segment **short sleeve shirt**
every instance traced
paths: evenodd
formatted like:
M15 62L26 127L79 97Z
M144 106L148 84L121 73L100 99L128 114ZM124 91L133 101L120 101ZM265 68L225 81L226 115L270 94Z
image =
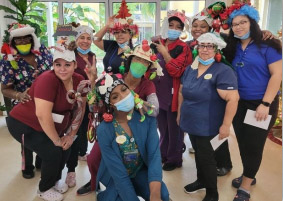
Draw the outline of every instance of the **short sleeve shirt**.
M146 100L148 96L154 93L156 93L156 89L154 83L143 76L141 79L140 83L139 84L134 90L134 92L138 94L141 99ZM125 77L128 74L124 74L124 79Z
M42 99L54 103L52 113L53 113L65 116L64 117L62 124L56 123L55 124L56 129L59 135L63 135L64 132L70 124L71 116L74 104L71 104L67 101L66 96L67 92L63 83L55 74L53 70L51 70L44 73L37 78L32 85L29 91L29 95L31 96L32 100L24 104L20 103L14 107L10 113L10 115L14 118L31 127L37 131L43 131L34 110L36 110L35 105L34 98ZM73 76L73 89L76 90L78 85L83 78L80 74L74 73Z
M221 98L218 93L216 89L227 90L237 90L237 81L235 73L230 67L222 63L215 63L211 66L198 78L198 69L192 69L189 65L183 75L181 82L183 86L182 91L183 99L183 103L181 107L181 113L180 126L183 131L187 132L191 135L204 136L213 136L219 134L219 129L223 122L224 114L225 113L226 101Z
M53 63L53 59L52 55L47 49L44 45L43 45L39 48L40 54L35 54L36 57L35 60L37 63L37 69L36 69L25 61L25 60L17 56L15 58L17 62L18 66L18 69L14 69L11 65L9 61L5 60L1 60L0 63L0 71L1 81L4 85L13 84L15 90L20 92L24 92L27 88L29 88L37 76L44 72L45 71L51 69Z
M241 44L238 42L235 56L232 65L236 69L238 80L240 98L246 100L257 100L262 99L265 93L269 80L271 76L269 70L268 65L273 63L282 59L282 54L278 52L273 48L263 44L260 49L255 43L251 43L247 46L245 50L242 50Z
M119 71L119 67L120 67L122 62L126 59L124 59L124 54L123 52L118 55L118 52L119 46L117 42L112 40L103 40L104 46L104 50L106 53L105 57L103 59L104 69L107 73L112 72L115 74L120 73Z
M82 57L77 53L77 50L75 53L76 57L77 67L75 70L75 72L83 76L85 80L88 80L88 78L84 70L86 67L86 63ZM95 54L91 52L89 52L88 55L88 60L92 66L93 63L93 57L95 57Z

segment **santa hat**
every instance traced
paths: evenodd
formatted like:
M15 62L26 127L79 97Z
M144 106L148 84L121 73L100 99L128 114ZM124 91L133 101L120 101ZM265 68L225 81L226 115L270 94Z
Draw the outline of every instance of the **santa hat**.
M34 44L33 51L39 53L40 43L38 39L35 34L35 29L28 25L17 23L12 23L12 24L7 27L9 27L8 30L5 31L5 34L2 47L1 48L1 53L6 55L7 56L7 60L10 61L11 64L14 69L18 69L18 65L14 58L14 55L18 52L12 48L11 45L12 40L14 37L18 37L30 35L32 36Z
M139 32L138 27L137 25L133 23L133 19L131 18L127 18L129 17L133 14L129 13L129 10L125 0L122 0L122 2L118 12L116 16L115 17L115 22L113 26L113 27L110 28L110 33L114 34L114 32L122 30L129 30L132 36L135 37L133 36L137 37Z
M9 31L10 35L9 41L11 46L11 42L14 37L19 37L29 35L31 35L33 39L34 45L33 50L39 51L40 45L40 43L36 35L35 34L35 29L29 25L16 23L13 23L10 27L8 31Z

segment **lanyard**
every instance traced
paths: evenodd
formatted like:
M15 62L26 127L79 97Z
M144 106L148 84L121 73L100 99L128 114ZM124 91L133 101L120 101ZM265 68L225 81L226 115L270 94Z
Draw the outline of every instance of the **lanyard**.
M114 59L118 52L118 50L117 48L111 56L108 63L108 66L111 67L113 59ZM111 69L112 71L112 68Z

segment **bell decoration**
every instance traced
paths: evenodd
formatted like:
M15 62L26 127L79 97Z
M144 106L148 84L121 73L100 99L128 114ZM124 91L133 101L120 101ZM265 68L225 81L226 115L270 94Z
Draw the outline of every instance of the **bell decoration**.
M194 48L193 52L192 50L193 59L194 59L198 56L198 52L197 48Z
M222 56L220 52L218 51L215 56L215 59L218 63L221 62Z
M149 80L152 80L156 78L157 74L157 72L152 72L149 77Z
M122 62L120 67L119 68L119 72L123 75L125 73L125 69L124 62Z
M220 19L214 19L212 23L212 28L216 31L214 32L218 32L219 34L221 26L221 22Z

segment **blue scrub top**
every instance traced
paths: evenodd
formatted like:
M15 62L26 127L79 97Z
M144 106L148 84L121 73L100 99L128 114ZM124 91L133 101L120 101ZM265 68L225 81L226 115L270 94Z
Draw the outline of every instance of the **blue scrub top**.
M108 73L112 72L115 74L120 73L119 71L119 67L120 67L122 62L126 59L124 59L124 54L123 52L118 55L118 52L119 46L117 42L112 40L103 40L104 46L104 50L106 53L105 57L103 58L104 70L105 71Z
M225 113L226 101L221 98L218 93L216 89L227 90L237 90L237 79L234 71L228 66L222 63L218 63L214 62L198 79L197 77L198 73L198 69L192 69L189 65L186 69L182 77L181 82L183 86L182 91L183 99L183 103L181 107L181 113L180 126L183 131L187 132L191 135L204 136L213 136L219 134L219 129L223 122L224 114Z
M250 43L245 50L242 50L241 44L238 42L235 57L232 63L233 67L235 68L237 72L239 93L241 99L248 100L259 100L263 98L270 78L271 76L269 70L268 65L282 59L282 54L276 51L275 49L264 44L262 44L260 49L255 43Z

